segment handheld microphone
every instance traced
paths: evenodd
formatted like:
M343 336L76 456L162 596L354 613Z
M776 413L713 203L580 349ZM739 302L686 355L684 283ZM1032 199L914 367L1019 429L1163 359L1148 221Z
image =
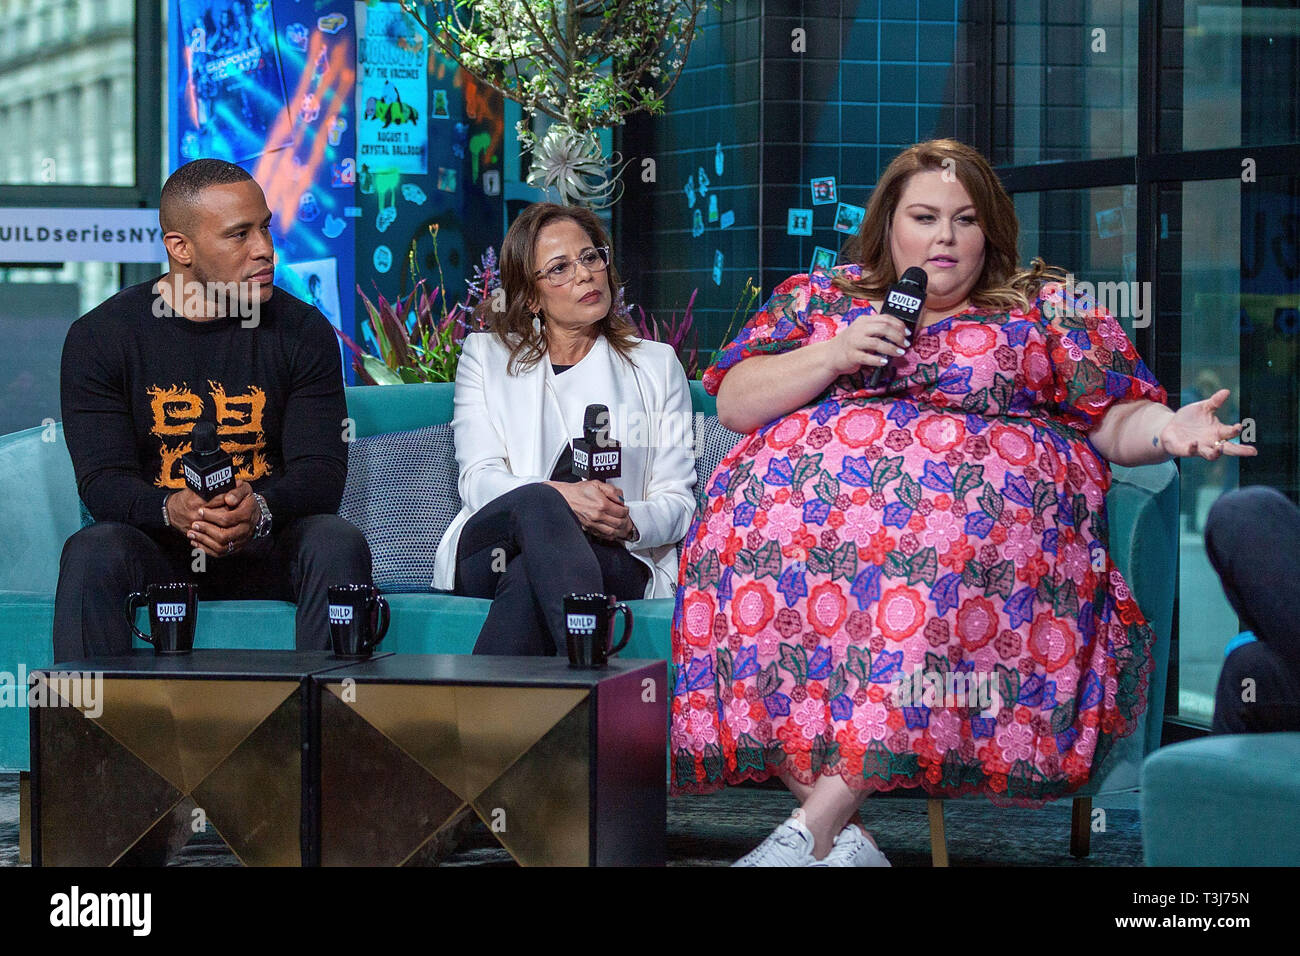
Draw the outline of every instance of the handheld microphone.
M194 425L191 434L192 450L182 456L182 468L187 486L206 501L233 490L236 484L232 457L219 448L214 423L201 421Z
M610 416L607 406L591 403L585 411L582 437L573 441L573 474L580 479L607 480L621 476L621 444L609 436Z
M924 304L928 282L928 276L922 268L914 266L907 269L899 279L889 288L882 309L883 313L899 318L908 327L910 332L915 332ZM871 389L878 386L880 377L886 366L879 366L874 369L868 385Z

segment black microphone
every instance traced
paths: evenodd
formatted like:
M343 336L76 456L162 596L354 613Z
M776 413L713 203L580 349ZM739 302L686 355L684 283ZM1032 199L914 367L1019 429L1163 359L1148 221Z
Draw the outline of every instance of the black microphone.
M621 476L621 444L609 436L610 416L607 406L596 404L587 405L584 417L583 436L573 441L573 474L580 479L607 480Z
M218 447L215 424L201 420L194 425L191 434L192 450L182 456L182 468L187 486L206 501L233 490L236 484L232 457Z
M924 304L928 279L927 273L920 267L913 266L907 269L894 285L889 288L883 306L883 313L899 318L908 327L910 332L915 332ZM878 366L874 370L867 387L876 388L885 366Z

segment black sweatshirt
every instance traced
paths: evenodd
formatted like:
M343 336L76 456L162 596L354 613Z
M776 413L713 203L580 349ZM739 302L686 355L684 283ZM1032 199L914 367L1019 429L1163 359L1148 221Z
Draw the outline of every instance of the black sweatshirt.
M233 456L236 474L264 496L277 529L294 516L337 512L346 479L347 447L343 437L346 409L338 342L330 322L316 309L278 288L261 307L256 327L243 328L239 317L194 322L158 306L152 280L123 290L72 324L65 341L61 368L61 401L64 431L81 498L97 521L119 521L147 530L163 530L163 503L169 494L184 487L180 456L190 450L190 431L198 419L216 423L219 445Z

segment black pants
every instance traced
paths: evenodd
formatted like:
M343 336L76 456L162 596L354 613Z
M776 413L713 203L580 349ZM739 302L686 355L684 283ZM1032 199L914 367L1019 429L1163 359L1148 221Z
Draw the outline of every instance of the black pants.
M1212 733L1234 733L1300 730L1300 628L1295 617L1300 603L1300 510L1276 489L1254 485L1225 494L1217 500L1209 514L1204 531L1209 560L1218 573L1229 603L1257 640L1234 649L1225 660L1217 688Z
M54 662L129 653L132 635L124 614L125 596L150 584L185 581L197 583L200 600L247 599L285 600L297 602L295 647L302 650L329 648L328 587L334 584L371 584L371 554L362 532L338 515L311 515L293 520L266 538L253 541L229 557L204 557L204 570L196 571L190 543L175 530L155 536L121 522L94 523L69 538L62 551L54 617ZM202 642L202 614L195 644Z
M549 656L566 649L563 609L564 594L597 592L616 595L621 600L642 598L650 570L622 546L602 542L587 536L563 496L553 488L536 482L498 497L472 516L462 530L457 549L455 594L494 600L474 648L474 654Z

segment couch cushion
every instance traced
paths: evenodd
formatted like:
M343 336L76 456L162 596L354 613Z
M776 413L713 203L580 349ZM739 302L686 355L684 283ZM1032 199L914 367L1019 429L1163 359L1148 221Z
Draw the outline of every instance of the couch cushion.
M707 489L714 472L721 461L744 436L728 429L713 415L696 415L695 420L696 482L695 489L697 504L702 504L707 497Z
M436 551L443 534L462 506L457 489L458 474L451 425L439 424L402 432L385 433L353 442L349 449L348 476L339 513L364 533L372 551L374 583L386 592L426 591L432 578Z

